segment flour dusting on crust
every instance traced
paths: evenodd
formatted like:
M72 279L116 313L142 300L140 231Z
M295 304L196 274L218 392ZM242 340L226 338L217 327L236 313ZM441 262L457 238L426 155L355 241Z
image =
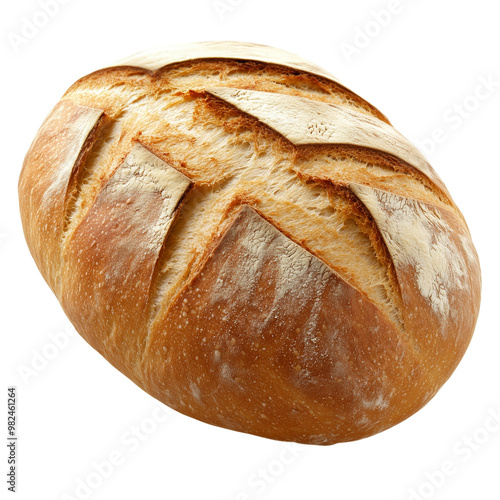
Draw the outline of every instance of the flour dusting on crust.
M112 190L114 194L120 194L126 197L128 194L133 195L139 191L143 193L150 192L158 192L162 200L162 211L155 224L149 230L146 245L148 249L155 250L160 247L167 231L171 224L174 213L181 199L191 184L190 180L181 173L150 152L140 144L136 144L128 155L124 163L113 178Z
M410 265L415 269L415 277L418 288L423 297L428 300L434 312L445 318L450 312L449 293L457 289L463 289L465 282L465 263L462 253L451 239L452 230L432 206L419 201L361 185L353 184L350 187L371 213L383 235L397 269Z

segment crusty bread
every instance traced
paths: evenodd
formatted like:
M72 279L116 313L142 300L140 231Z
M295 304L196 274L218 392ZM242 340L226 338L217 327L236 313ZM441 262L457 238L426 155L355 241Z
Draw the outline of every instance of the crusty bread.
M481 271L467 225L440 178L416 148L398 133L381 113L320 68L293 55L269 47L233 42L194 44L136 56L83 78L71 87L44 122L25 159L19 185L20 207L27 243L40 270L79 333L111 363L151 395L180 412L211 424L276 439L323 445L358 439L380 432L408 417L429 401L456 368L471 339L479 309Z

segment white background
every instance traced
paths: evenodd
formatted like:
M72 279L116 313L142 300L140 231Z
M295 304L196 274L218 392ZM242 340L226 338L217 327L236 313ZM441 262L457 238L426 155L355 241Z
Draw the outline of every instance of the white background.
M136 1L64 0L46 23L26 36L26 20L44 22L39 0L11 0L2 3L1 27L2 96L0 214L2 385L3 396L1 425L6 426L6 387L17 385L19 405L19 467L17 499L204 499L208 500L279 499L322 499L419 500L500 499L500 342L498 322L498 216L500 81L500 36L498 3L493 0L398 0L327 1L219 0L219 11L212 0ZM402 424L363 441L326 447L290 445L208 426L164 408L108 364L77 335L69 335L68 322L34 264L25 245L17 207L17 182L24 155L40 124L70 84L83 75L137 51L170 44L206 40L244 40L272 45L294 52L321 65L386 114L398 130L422 147L465 215L481 259L483 275L482 309L472 344L452 378L426 407ZM116 457L112 472L97 465ZM441 128L440 143L431 148L429 140ZM5 472L7 449L3 445L0 459ZM480 100L474 97L484 79L492 87L479 89ZM1 495L8 487L2 478Z

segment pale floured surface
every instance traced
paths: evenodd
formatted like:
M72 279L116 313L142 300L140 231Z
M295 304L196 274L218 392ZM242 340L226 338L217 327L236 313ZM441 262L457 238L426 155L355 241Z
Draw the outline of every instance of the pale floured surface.
M112 66L135 66L154 71L171 64L199 59L237 59L264 62L286 66L318 75L334 81L339 82L334 76L322 68L296 55L283 50L268 46L251 43L237 42L200 42L196 43L175 45L163 49L141 52L116 62Z
M154 225L150 228L146 242L146 246L155 249L161 245L172 221L173 214L182 197L192 183L188 178L154 155L141 145L137 143L128 155L124 164L115 177L111 191L125 197L129 194L133 195L139 190L145 193L150 192L159 192L162 200L162 208L161 213Z
M68 129L60 132L50 146L56 150L61 147L58 141L63 140L67 145L65 159L57 165L57 169L53 173L53 177L50 188L46 192L44 197L47 203L53 203L52 198L53 194L58 195L67 188L69 181L79 156L91 132L98 123L103 114L102 110L89 107L81 106L76 105L77 109L71 111L74 116L70 122L60 115L66 111L62 105L59 110L56 110L45 125L46 127L50 127L51 122L66 121ZM71 107L76 106L72 102Z
M140 266L147 268L150 264L148 260L155 264L165 238L169 231L180 202L192 183L188 178L152 153L139 143L135 143L129 153L100 191L88 211L67 242L65 250L69 252L79 238L95 240L92 234L93 228L98 224L102 226L101 234L105 234L107 243L98 248L92 245L85 257L90 258L94 252L104 254L109 252L109 259L102 261L106 268L106 275L111 281L118 282L128 274L141 271ZM136 270L131 262L143 262Z
M239 297L246 303L251 302L251 296L258 292L258 283L270 257L278 256L278 261L271 264L277 269L272 309L283 307L283 301L289 294L293 294L295 301L307 303L311 300L309 294L312 284L320 290L325 286L328 276L333 273L323 262L287 237L259 215L251 208L245 205L241 210L235 222L225 237L229 239L235 238L232 233L236 233L239 237L238 243L242 250L238 255L238 259L231 259L225 267L221 269L212 299L215 303L225 297L225 284L231 282L239 284ZM317 326L314 322L314 306L310 320L310 329L314 332ZM238 227L239 220L244 220L246 225L245 232ZM322 294L318 290L318 297Z
M416 148L392 127L380 120L351 111L343 107L327 104L298 97L269 92L224 88L206 89L211 94L222 99L241 110L253 116L275 130L296 145L341 144L359 146L385 152L400 158L428 176L432 181L441 186L442 182L429 164Z
M464 287L466 267L462 253L453 242L451 238L451 229L431 206L414 200L361 185L351 184L351 188L372 214L382 234L397 268L412 266L415 271L415 279L421 294L428 301L434 312L445 318L450 314L449 293Z

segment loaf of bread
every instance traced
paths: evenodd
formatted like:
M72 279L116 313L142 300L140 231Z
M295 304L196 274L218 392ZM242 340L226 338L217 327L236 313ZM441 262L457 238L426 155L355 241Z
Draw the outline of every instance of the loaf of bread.
M82 78L69 89L44 122L26 156L19 183L20 209L27 243L37 266L80 335L114 366L151 395L177 411L210 424L275 439L315 444L329 444L363 438L400 423L427 403L454 371L470 342L478 314L480 298L480 267L466 222L437 174L418 150L392 127L386 117L324 70L287 52L257 44L220 42L191 44L136 56Z

